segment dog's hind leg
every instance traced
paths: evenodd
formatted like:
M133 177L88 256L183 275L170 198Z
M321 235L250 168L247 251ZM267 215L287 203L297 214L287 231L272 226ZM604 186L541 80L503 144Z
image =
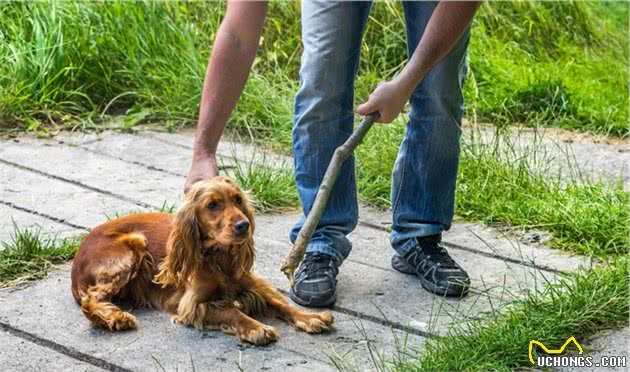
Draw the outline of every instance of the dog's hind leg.
M136 274L146 253L146 238L141 233L133 233L123 235L115 240L113 247L108 247L108 258L95 272L95 284L89 286L80 301L81 309L85 316L95 325L113 331L121 331L136 328L136 318L128 312L122 310L111 302L113 297L119 294Z

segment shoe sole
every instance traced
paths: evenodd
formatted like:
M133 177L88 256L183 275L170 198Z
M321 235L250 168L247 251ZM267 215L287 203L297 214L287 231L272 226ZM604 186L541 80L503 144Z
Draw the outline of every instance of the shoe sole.
M300 305L307 307L317 307L315 308L324 307L329 307L335 303L336 299L336 293L328 300L326 302L322 303L312 303L312 301L306 301L299 297L295 294L292 288L291 288L289 292L289 296L291 300Z
M419 278L421 283L422 287L428 291L436 295L450 297L461 297L465 296L468 292L468 286L462 290L460 286L456 285L447 287L447 288L440 287L427 280L424 276L418 274L413 267L409 265L400 257L395 264L392 260L392 268L401 273L409 275L413 275Z

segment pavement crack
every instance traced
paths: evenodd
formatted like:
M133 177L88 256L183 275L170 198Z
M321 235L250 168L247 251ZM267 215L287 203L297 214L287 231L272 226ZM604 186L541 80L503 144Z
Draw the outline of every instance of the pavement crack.
M140 166L149 170L167 174L173 176L186 178L186 174L170 171L170 170L154 166L143 162L132 160L118 156L112 155L108 153L100 151L85 147L83 144L77 147L84 151L98 155L108 157L120 161L131 164ZM220 170L224 170L233 169L233 166L219 165L218 168Z
M63 177L52 174L33 168L9 161L0 158L0 163L8 165L23 170L38 174L48 178L57 180L71 184L95 192L113 197L123 201L129 202L142 207L155 210L159 210L160 208L141 201L138 201L128 197L111 192L110 191L87 185L81 182Z
M494 253L487 252L445 241L442 241L442 244L449 248L460 250L479 255L486 257L503 261L531 268L556 274L566 274L566 272L547 266L533 263L509 257ZM368 228L386 232L390 231L385 227L380 226L376 224L359 220L359 224Z
M516 264L543 271L549 272L555 274L566 274L566 272L543 265L539 265L531 262L524 261L501 255L482 251L456 244L448 242L443 241L442 243L447 247L459 250L461 250L476 254L490 258L497 259L502 261Z
M118 160L123 162L140 166L152 171L155 171L168 174L173 176L180 177L186 177L186 175L175 172L170 171L166 169L160 168L143 162L126 159L118 156L113 155L103 152L84 147L82 144L79 148L84 151L98 155L107 157Z
M105 360L79 351L75 349L41 337L36 335L19 329L9 324L0 321L0 330L8 333L14 336L62 354L74 359L97 367L108 371L117 372L132 372L132 370L123 367L112 363Z
M189 150L194 150L194 147L174 142L149 134L145 134L144 137L169 145ZM221 151L217 151L216 158L222 158L226 160L230 160L239 162L243 163L247 163L250 161L247 159L238 157L235 154L231 155L227 155ZM233 166L226 165L222 166L219 166L219 169L231 169L236 168Z
M335 305L330 308L330 310L341 313L373 323L412 334L426 338L433 338L442 337L437 334L425 331L393 321L381 318L361 312L340 306ZM290 294L285 290L279 289L277 290L287 296Z
M193 146L184 145L176 142L169 141L153 135L151 134L145 134L145 136L162 143L178 147L189 150L194 150Z
M0 200L0 204L4 205L17 210L38 216L61 224L77 229L82 230L89 231L90 229L84 226L72 223L62 218L55 217L50 215L23 207L17 205L11 202Z

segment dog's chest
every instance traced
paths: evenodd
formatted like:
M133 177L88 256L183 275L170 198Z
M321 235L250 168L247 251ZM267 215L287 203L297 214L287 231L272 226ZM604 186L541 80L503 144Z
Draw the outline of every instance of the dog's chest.
M219 297L224 297L233 298L237 296L244 291L244 289L240 282L234 278L226 277L220 277L217 287L216 292Z

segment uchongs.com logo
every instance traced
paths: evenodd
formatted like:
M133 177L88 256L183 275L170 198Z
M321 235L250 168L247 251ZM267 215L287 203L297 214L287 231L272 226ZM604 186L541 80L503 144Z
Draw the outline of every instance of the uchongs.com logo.
M583 356L584 351L582 347L575 337L570 336L559 349L551 349L538 340L530 340L529 347L529 359L532 365L540 367L620 367L626 367L626 356L613 356L605 355L596 360L591 356ZM573 342L578 351L578 355L562 355L567 347ZM542 350L542 355L537 355L535 359L533 353L535 344Z

